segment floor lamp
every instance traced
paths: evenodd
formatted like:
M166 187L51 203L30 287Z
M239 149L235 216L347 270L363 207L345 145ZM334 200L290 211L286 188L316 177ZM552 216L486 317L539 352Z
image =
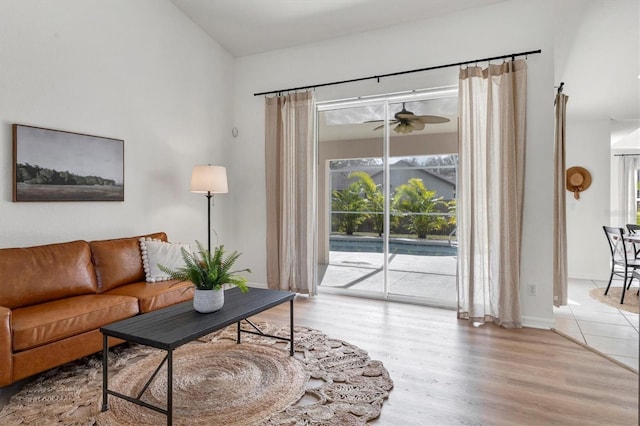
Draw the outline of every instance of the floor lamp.
M207 248L211 253L211 209L213 194L228 193L228 188L226 168L222 166L214 166L210 165L196 165L193 167L190 186L190 191L194 193L204 193L207 199L208 235L208 243Z

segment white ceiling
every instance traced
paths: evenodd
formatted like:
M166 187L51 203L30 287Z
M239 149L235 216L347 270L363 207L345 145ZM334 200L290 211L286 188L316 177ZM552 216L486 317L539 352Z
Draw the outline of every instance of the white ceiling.
M170 0L234 57L249 55L376 29L449 14L460 10L484 6L510 0L185 0ZM638 0L553 0L556 11L556 22L552 23L556 35L555 58L556 83L565 81L565 93L570 96L568 114L582 119L611 118L627 132L637 128L640 117L640 28Z
M457 11L501 2L506 0L171 0L174 4L209 34L234 57L244 56L307 43L381 28L452 13Z

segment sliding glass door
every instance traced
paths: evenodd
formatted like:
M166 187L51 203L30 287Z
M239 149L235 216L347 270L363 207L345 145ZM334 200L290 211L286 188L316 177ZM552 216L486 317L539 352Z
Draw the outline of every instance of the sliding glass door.
M403 98L382 97L365 101L327 103L318 105L318 241L318 290L367 296L400 299L442 306L455 306L456 241L455 226L455 209L457 154L456 94L454 90L422 93Z
M379 222L383 219L384 206L378 203L383 197L384 129L374 131L370 124L367 132L360 127L362 122L384 117L384 105L379 102L362 105L338 105L334 108L318 113L319 132L318 145L318 224L319 288L323 290L354 291L371 296L384 294L384 255Z

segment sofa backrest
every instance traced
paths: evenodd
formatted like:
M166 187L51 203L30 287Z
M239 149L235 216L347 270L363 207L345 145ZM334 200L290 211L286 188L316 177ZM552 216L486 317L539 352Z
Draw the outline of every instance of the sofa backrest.
M164 232L141 236L95 241L89 242L96 274L98 286L98 291L101 293L126 284L137 282L146 280L144 272L139 241L140 237L148 237L167 241L167 236Z
M91 253L89 245L86 241L74 241L69 242L22 248L12 248L0 249L0 305L12 309L78 295L96 293L98 289L94 267L91 260Z

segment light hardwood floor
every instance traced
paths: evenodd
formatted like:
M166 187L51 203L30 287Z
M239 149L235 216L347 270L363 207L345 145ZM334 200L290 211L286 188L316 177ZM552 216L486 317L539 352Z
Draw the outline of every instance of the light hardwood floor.
M298 296L295 303L295 324L320 329L331 337L347 341L368 351L371 358L382 361L393 379L394 387L383 407L381 416L372 423L378 425L407 426L416 425L638 425L638 375L551 331L528 329L509 330L493 326L475 327L466 321L456 320L454 311L420 306L326 294L313 298ZM288 303L254 317L262 320L289 323ZM20 388L16 386L0 390L0 408L9 396Z
M394 387L383 407L381 417L372 423L385 425L638 425L638 375L553 332L528 328L511 330L488 325L476 327L466 321L456 320L455 311L420 306L334 295L323 294L314 298L298 296L295 303L295 324L318 329L332 337L350 342L368 351L371 358L382 361L394 381ZM288 306L283 305L259 315L260 320L288 322Z

